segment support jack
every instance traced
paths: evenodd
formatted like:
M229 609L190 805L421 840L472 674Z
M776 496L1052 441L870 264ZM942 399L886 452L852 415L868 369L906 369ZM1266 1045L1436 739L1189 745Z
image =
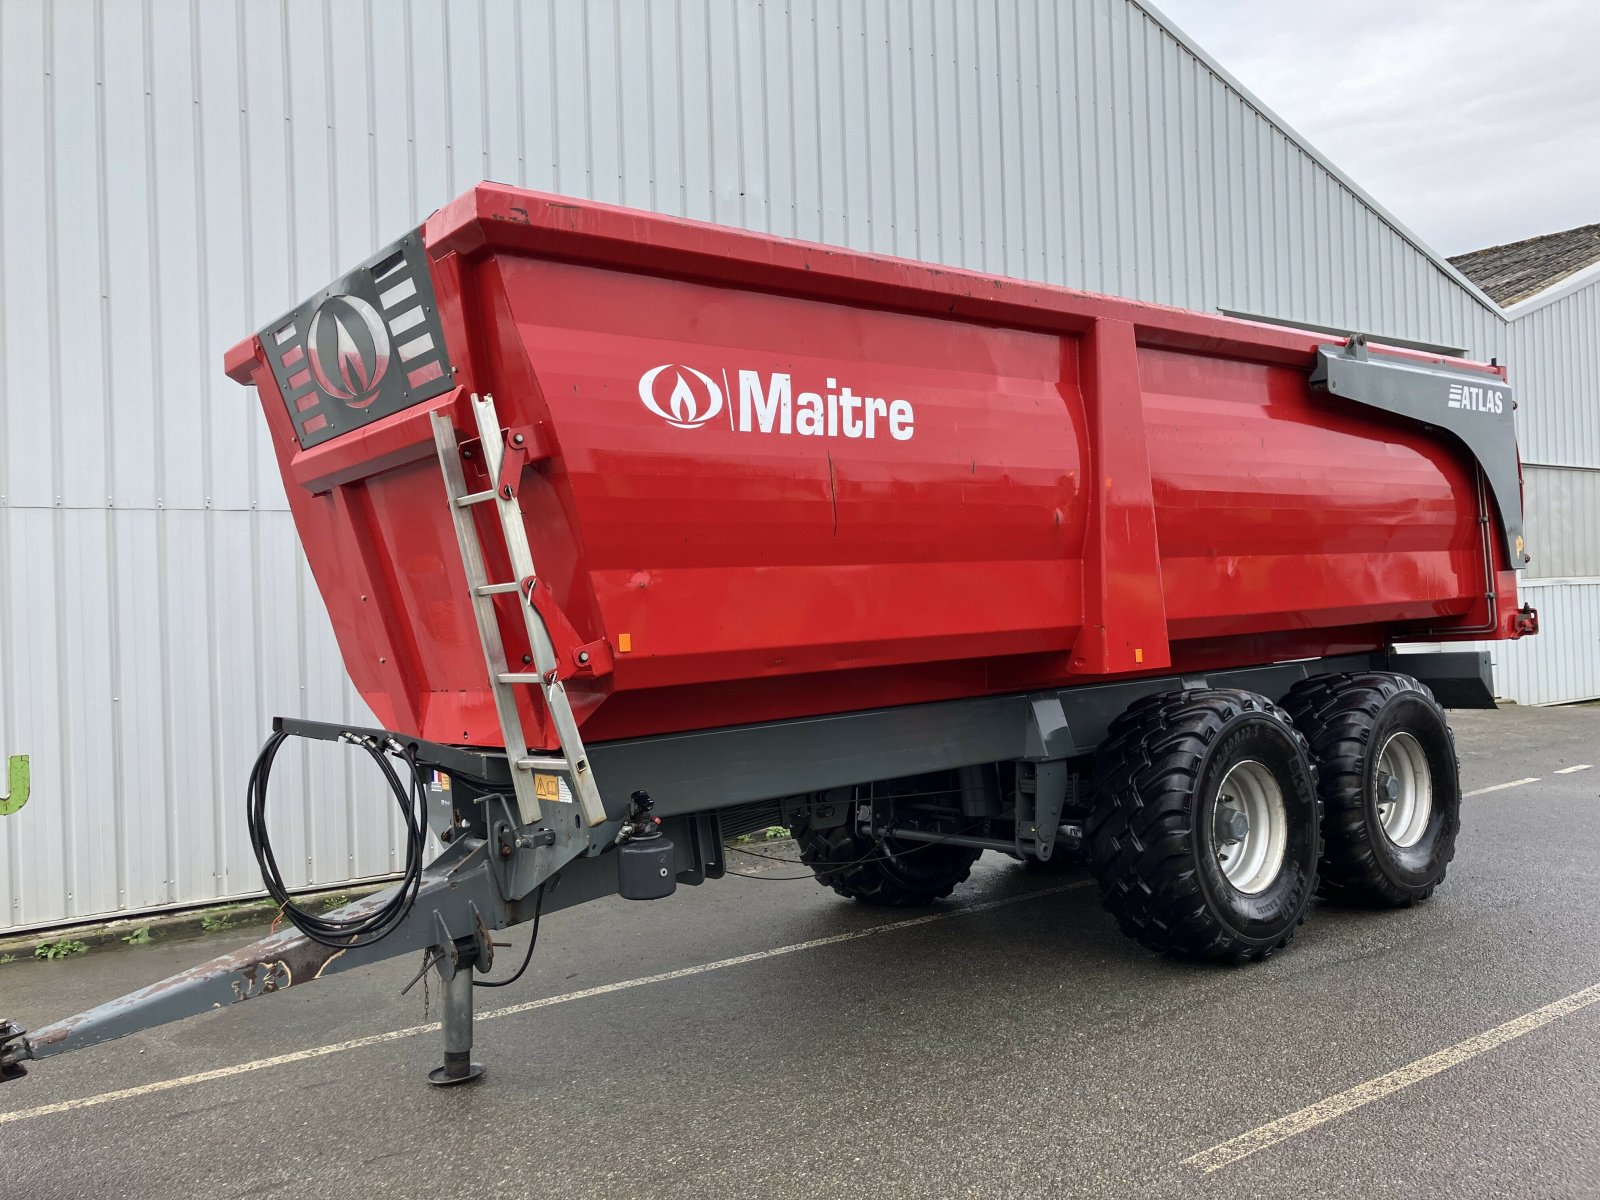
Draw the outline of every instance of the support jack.
M485 1067L471 1058L473 1038L473 968L467 965L457 969L447 978L443 978L443 1010L442 1023L444 1047L444 1060L442 1065L429 1072L428 1081L436 1087L449 1087L471 1082L483 1076Z

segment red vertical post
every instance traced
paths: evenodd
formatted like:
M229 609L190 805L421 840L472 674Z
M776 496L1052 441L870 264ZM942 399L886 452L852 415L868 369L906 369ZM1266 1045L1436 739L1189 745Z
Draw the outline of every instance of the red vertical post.
M1090 522L1084 553L1084 622L1069 662L1073 674L1096 675L1169 668L1171 661L1136 340L1132 324L1123 320L1096 320L1081 342L1080 370L1089 441Z

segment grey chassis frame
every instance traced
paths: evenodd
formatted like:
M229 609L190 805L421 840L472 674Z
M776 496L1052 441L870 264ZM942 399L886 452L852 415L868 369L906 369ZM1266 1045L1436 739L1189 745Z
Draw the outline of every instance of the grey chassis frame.
M425 871L413 908L390 936L367 947L339 949L286 930L30 1034L0 1021L0 1079L21 1077L23 1065L421 949L444 982L445 1065L433 1073L434 1083L462 1082L482 1073L470 1060L473 971L488 971L493 961L492 932L533 919L537 902L546 913L617 892L615 846L622 832L630 793L648 790L673 844L678 881L694 884L723 874L721 813L735 806L778 801L928 772L1011 762L1034 764L1036 786L1026 813L1018 803L1016 846L984 842L1020 855L1049 858L1070 782L1066 761L1093 753L1114 718L1142 696L1191 687L1228 687L1279 697L1302 679L1325 673L1394 669L1420 678L1450 707L1494 707L1486 652L1399 655L1381 652L868 711L592 745L594 777L605 786L609 821L590 829L568 804L546 804L542 820L523 826L512 798L509 762L504 754L428 743L393 733L279 718L274 727L301 736L352 742L370 738L413 749L420 763L452 776L451 802L430 807L430 825L448 847ZM391 892L359 900L329 916L356 917L377 909Z

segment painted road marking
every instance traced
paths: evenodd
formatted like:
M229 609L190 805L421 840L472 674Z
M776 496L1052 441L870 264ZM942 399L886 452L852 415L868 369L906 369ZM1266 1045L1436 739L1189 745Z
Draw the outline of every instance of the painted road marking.
M1463 797L1472 797L1487 794L1533 783L1539 782L1541 777L1529 777L1526 778L1486 787L1463 793Z
M1322 1125L1366 1105L1475 1058L1543 1026L1570 1015L1600 1001L1600 983L1591 986L1416 1061L1327 1098L1182 1160L1183 1164L1210 1173Z
M1591 769L1591 764L1579 764L1568 767L1559 769L1554 772L1557 774L1565 775Z
M1087 887L1091 881L1079 880L1034 890L1021 895L981 902L958 910L941 911L710 962L487 1010L476 1014L480 1022L680 979L996 909L1041 897ZM112 1103L413 1037L439 1031L440 1025L434 1022L362 1037L155 1082L36 1107L0 1113L0 1125Z

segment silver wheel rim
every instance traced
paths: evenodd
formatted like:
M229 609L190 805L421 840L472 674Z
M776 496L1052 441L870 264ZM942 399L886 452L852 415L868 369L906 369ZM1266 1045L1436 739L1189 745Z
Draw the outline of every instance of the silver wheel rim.
M1287 815L1282 790L1272 772L1260 761L1244 760L1231 767L1222 779L1213 811L1212 840L1217 863L1228 883L1243 894L1252 895L1264 891L1278 875L1285 859L1287 840Z
M1420 841L1430 820L1432 809L1431 771L1422 747L1412 733L1396 732L1385 741L1378 757L1376 784L1377 808L1381 827L1386 837L1398 847L1410 847Z

